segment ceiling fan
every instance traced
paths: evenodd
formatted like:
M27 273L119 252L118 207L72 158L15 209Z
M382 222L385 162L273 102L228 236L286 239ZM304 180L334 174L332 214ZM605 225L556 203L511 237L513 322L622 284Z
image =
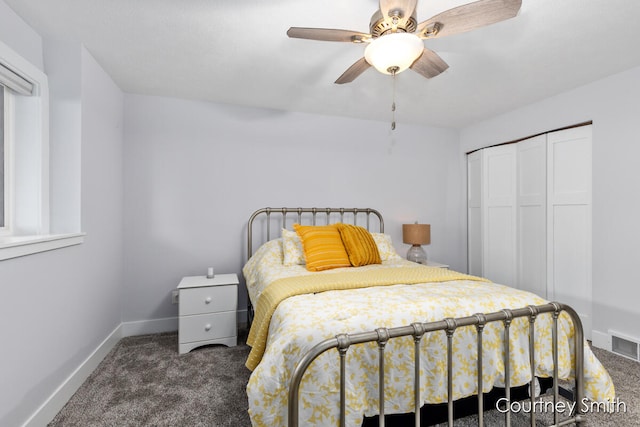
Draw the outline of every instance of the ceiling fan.
M334 83L342 84L351 82L371 66L383 73L394 75L409 68L427 78L435 77L447 69L448 65L439 55L424 46L423 40L465 32L515 17L520 9L522 0L480 0L444 11L420 23L416 19L416 8L417 0L380 0L379 9L373 15L370 22L369 33L338 29L291 27L287 32L288 37L314 40L360 43L366 43L365 55L348 68Z

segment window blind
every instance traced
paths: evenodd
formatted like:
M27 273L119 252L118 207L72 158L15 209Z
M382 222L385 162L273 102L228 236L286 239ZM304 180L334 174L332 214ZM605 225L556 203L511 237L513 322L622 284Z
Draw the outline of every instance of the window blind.
M34 84L19 74L15 72L8 67L1 63L0 64L0 84L22 95L33 95L34 91Z

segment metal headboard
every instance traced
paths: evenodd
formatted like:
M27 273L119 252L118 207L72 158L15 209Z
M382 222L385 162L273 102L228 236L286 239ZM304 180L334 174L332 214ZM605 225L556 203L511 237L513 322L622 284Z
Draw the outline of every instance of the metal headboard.
M318 208L314 207L310 208L272 208L269 207L256 210L249 219L248 224L247 260L252 256L253 252L254 222L263 215L266 223L266 239L263 243L274 238L280 237L282 227L287 229L287 215L295 216L296 222L302 224L304 220L309 220L311 225L316 225L318 216L324 217L323 225L339 222L343 222L351 216L351 223L358 226L358 220L364 218L365 222L363 226L370 231L372 226L370 219L371 215L377 216L378 230L380 233L384 233L384 224L382 216L380 212L374 209L368 208ZM276 227L277 234L272 238L271 225L272 213L280 216L279 226Z
M364 227L371 232L371 226L378 222L378 232L384 233L384 224L382 216L379 211L369 208L304 208L300 207L296 208L273 208L267 207L255 211L250 217L248 222L247 239L247 261L253 254L254 226L257 219L264 219L264 224L266 224L266 240L262 240L261 244L273 239L280 237L282 228L287 228L287 215L295 216L296 220L293 221L301 224L306 223L313 225L317 225L318 216L324 217L324 221L321 222L322 225L340 222L349 222L355 225L359 225L358 220L364 219ZM250 298L248 298L248 322L250 327L253 318L253 309ZM277 226L275 226L277 233L272 236L272 213L280 217L275 219ZM371 214L376 216L378 221L370 221ZM350 216L352 221L344 221L349 219Z

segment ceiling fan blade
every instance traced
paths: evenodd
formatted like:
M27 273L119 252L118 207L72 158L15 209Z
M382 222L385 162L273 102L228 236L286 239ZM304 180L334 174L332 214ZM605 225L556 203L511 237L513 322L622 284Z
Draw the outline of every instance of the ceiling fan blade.
M481 0L471 3L447 10L419 24L415 33L424 38L432 38L465 32L515 17L520 9L522 0Z
M420 74L427 78L431 78L440 74L450 66L437 54L429 49L425 48L421 56L412 64L410 68Z
M287 35L292 38L297 38L324 41L349 42L363 42L372 38L370 34L347 30L334 29L318 28L291 27L287 32Z
M351 82L369 68L370 64L366 61L364 57L361 58L348 68L335 82L337 84L342 84Z
M399 18L402 23L406 22L411 16L416 9L417 0L380 0L380 13L382 13L382 17L385 19L395 16Z

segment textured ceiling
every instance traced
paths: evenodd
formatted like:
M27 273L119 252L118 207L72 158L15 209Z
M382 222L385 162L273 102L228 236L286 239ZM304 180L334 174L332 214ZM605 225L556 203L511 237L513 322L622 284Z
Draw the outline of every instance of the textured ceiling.
M288 38L285 33L290 26L337 28L368 32L369 19L378 6L377 0L247 0L241 1L196 0L3 0L42 35L82 42L125 93L132 93L209 100L214 102L378 120L389 120L392 95L392 78L371 68L352 83L338 86L332 82L363 54L364 46L347 43L323 42ZM640 0L523 0L521 11L516 18L466 33L425 41L425 45L439 54L451 67L442 74L429 80L409 70L398 75L396 83L397 122L452 127L461 127L639 65ZM417 10L418 23L446 9L470 2L462 0L419 0Z

